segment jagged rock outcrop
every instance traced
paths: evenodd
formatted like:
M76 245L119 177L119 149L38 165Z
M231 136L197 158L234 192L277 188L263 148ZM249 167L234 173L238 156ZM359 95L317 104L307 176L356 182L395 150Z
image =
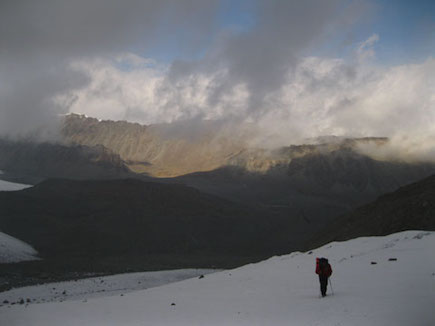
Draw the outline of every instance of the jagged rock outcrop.
M384 138L343 139L338 138L317 140L318 144L308 145L295 145L273 149L267 149L251 147L248 140L252 136L250 128L245 129L241 126L227 126L215 121L197 121L189 125L182 122L147 126L123 121L104 121L76 114L70 114L65 116L62 133L66 143L90 146L102 145L120 156L133 171L159 177L172 177L197 172L214 170L226 166L237 166L252 172L264 173L284 167L290 163L292 159L302 157L309 154L329 152L344 148L350 148L355 149L359 144L366 143L382 144L388 141Z
M229 158L238 153L245 147L243 140L236 139L220 132L220 126L206 121L194 127L182 126L176 124L143 126L136 123L130 123L123 121L103 121L75 114L70 114L65 117L62 133L67 143L91 146L102 145L119 155L133 171L159 177L170 177L200 171L209 171L227 164Z

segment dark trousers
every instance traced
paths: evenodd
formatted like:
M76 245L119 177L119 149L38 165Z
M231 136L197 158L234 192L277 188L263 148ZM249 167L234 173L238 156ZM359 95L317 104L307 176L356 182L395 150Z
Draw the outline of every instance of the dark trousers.
M321 292L322 296L325 296L326 294L328 282L328 276L323 275L319 275L320 287Z

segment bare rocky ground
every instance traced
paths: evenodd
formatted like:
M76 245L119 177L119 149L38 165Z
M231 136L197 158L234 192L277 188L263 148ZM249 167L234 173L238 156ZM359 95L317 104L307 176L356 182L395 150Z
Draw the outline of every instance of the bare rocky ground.
M144 272L192 268L211 269L228 269L259 261L268 258L268 256L239 256L213 255L180 255L166 254L164 255L150 255L139 257L119 257L107 258L99 260L82 259L76 258L77 259L42 260L8 264L0 264L0 292L6 291L14 288L32 285L75 280L92 277L127 273Z

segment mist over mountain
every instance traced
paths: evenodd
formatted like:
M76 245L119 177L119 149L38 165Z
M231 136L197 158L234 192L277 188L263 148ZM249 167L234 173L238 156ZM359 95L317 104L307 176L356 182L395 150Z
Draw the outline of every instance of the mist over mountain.
M160 124L147 126L123 121L102 120L75 114L63 116L61 143L53 144L48 143L2 142L3 153L0 168L10 173L38 176L42 179L51 177L76 179L91 178L121 178L127 176L137 178L156 178L156 182L173 183L183 183L209 193L247 205L270 209L283 216L292 216L307 229L319 228L331 218L346 212L359 205L370 202L378 196L435 173L435 164L430 162L404 161L389 157L380 159L366 152L369 147L377 153L389 150L390 139L379 137L354 138L326 137L307 140L307 144L268 148L251 141L255 130L252 126L223 124L217 121L195 121L190 127L184 123Z
M275 214L292 218L295 234L318 230L331 219L356 207L374 200L378 196L435 173L435 164L431 163L401 161L397 159L380 160L372 157L362 150L370 146L380 152L390 145L388 138L356 138L326 137L309 140L309 144L269 148L255 147L249 137L255 131L242 125L229 127L212 121L197 121L190 130L176 123L146 126L120 121L102 121L82 115L65 115L62 133L66 144L93 146L103 146L119 156L132 171L154 177L160 177L159 182L180 182L224 198L258 208L271 210Z
M208 120L254 124L259 131L249 139L267 144L267 148L303 143L305 139L328 135L352 138L388 136L393 145L387 156L434 159L433 145L435 61L432 57L433 49L432 21L415 19L408 31L390 42L388 32L401 30L401 18L381 20L392 25L386 30L367 22L382 17L375 14L378 10L387 16L397 12L387 3L376 5L370 1L355 1L331 0L244 2L234 8L224 1L180 1L166 0L158 2L128 0L123 6L115 1L91 0L66 5L47 0L37 5L28 0L25 6L3 3L1 9L0 41L7 50L0 52L0 97L0 134L16 138L30 135L46 140L59 140L59 127L56 116L77 111L100 119L123 120L149 125ZM412 45L399 44L405 54L412 49L419 49L418 55L400 57L393 42L410 39L412 34L414 38ZM421 6L417 9L424 14L432 11ZM58 18L47 26L48 17ZM184 125L185 132L190 131L192 124ZM416 29L420 24L430 27ZM229 14L234 9L236 16Z
M201 171L210 171L225 166L235 166L244 168L249 171L265 173L272 169L288 164L293 159L316 153L328 153L345 148L358 152L360 146L388 147L389 142L387 138L363 138L351 139L340 137L323 137L307 140L308 145L297 145L274 147L261 147L261 144L252 141L257 131L255 126L243 124L231 124L218 121L212 121L196 120L189 123L156 124L148 126L122 121L101 120L77 114L69 114L64 117L61 133L65 144L92 146L100 145L119 155L133 171L159 177L171 177Z
M198 171L205 171L212 170L227 164L228 160L246 147L246 135L242 135L242 131L238 134L227 130L218 123L197 121L196 125L188 126L175 123L169 124L144 126L136 123L130 123L123 121L100 121L94 118L89 118L82 115L72 114L65 116L62 134L66 143L90 146L101 145L119 155L132 171L139 173L146 173L152 176L163 177L170 177Z
M211 171L226 167L240 168L253 175L262 175L266 177L285 175L301 187L310 178L313 186L325 187L334 192L340 192L339 185L353 187L356 192L378 193L391 190L399 186L420 178L429 172L433 164L429 162L410 162L392 158L376 158L377 153L390 150L390 139L383 137L348 138L330 136L306 140L306 144L275 147L263 147L250 141L256 130L251 126L222 124L218 121L195 121L192 126L179 123L151 125L147 126L123 121L100 120L76 114L69 114L64 117L62 132L64 145L102 146L120 157L132 171L156 177L171 177L185 175L190 173ZM389 177L400 173L405 180L380 181L385 177ZM396 172L401 168L407 167L409 171ZM412 172L413 169L422 170L421 174ZM367 148L372 148L375 154L370 154ZM308 179L301 182L301 178Z

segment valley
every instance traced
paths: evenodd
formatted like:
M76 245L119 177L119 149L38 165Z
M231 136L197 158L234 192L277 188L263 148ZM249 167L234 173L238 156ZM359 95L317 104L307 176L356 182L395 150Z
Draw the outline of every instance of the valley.
M208 122L194 130L205 137L190 137L191 133L180 134L177 125L145 126L124 122L104 121L73 114L64 117L63 141L55 143L39 143L5 140L0 142L2 178L13 182L34 184L29 188L10 188L17 191L0 192L0 203L3 213L0 217L0 231L34 246L41 260L4 265L1 277L8 281L2 288L82 278L86 276L185 268L231 268L279 254L300 250L306 250L336 239L348 239L355 236L384 234L409 229L433 229L433 222L421 223L419 218L407 219L401 224L384 221L382 229L374 222L364 222L368 228L363 233L362 221L367 221L364 205L368 205L377 198L435 173L435 164L429 162L381 161L360 152L359 145L387 146L387 138L369 138L353 139L325 138L315 143L267 149L250 147L243 137L239 138ZM398 208L390 205L390 216Z

